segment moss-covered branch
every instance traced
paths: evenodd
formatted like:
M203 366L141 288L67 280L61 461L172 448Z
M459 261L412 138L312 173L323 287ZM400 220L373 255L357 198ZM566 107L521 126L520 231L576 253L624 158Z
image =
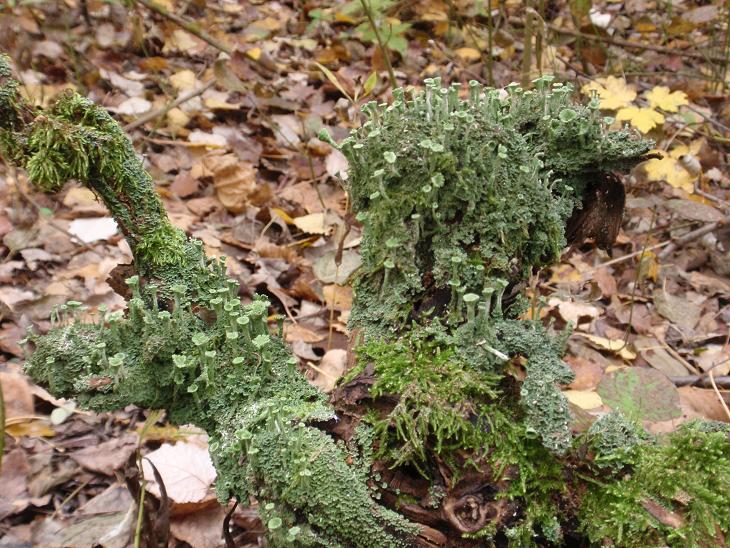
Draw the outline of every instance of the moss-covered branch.
M555 332L534 319L519 289L535 268L555 261L566 242L566 223L591 207L590 195L619 196L613 209L621 211L623 190L614 175L638 163L651 145L624 131L609 131L594 105L573 106L569 88L540 78L531 92L510 85L506 94L472 83L464 101L457 86L442 90L436 78L408 99L400 89L392 106L365 105L369 120L340 146L352 165L349 182L354 207L364 227L362 272L357 283L352 322L364 335L357 347L358 361L330 402L304 379L284 342L267 327L268 302L260 297L243 306L236 281L226 278L224 261L206 257L200 244L173 228L129 140L104 110L71 93L43 113L21 101L6 57L0 57L0 150L4 158L25 168L38 189L56 192L71 177L87 185L106 203L133 248L138 275L127 280L131 296L125 313L98 310L95 322L81 320L82 303L72 301L54 311L49 333L29 335L28 374L56 395L75 398L86 408L102 411L133 405L167 409L172 422L197 424L208 431L220 499L256 497L272 546L476 546L497 538L517 546L560 544L579 540L623 546L721 544L730 526L730 433L718 424L694 423L665 438L654 438L616 413L599 419L585 435L572 435L567 404L558 388L573 375L561 359L567 333Z
M216 489L222 501L235 497L245 503L254 494L274 545L406 546L420 529L376 502L368 485L368 446L341 445L316 426L336 418L324 397L297 371L297 361L279 337L270 334L267 322L269 302L260 297L244 307L238 297L238 283L226 277L224 260L207 259L199 241L191 240L171 225L152 183L120 127L103 109L74 94L63 95L45 112L36 111L20 99L6 57L0 57L0 137L3 157L27 169L30 180L43 191L58 191L69 178L81 181L103 199L133 248L138 275L126 280L132 296L125 313L99 310L95 323L80 320L81 303L72 301L54 310L51 331L45 335L29 334L28 341L35 350L25 366L30 375L56 395L75 399L86 408L98 411L116 410L130 404L167 410L172 422L197 424L209 433L211 454L218 470Z

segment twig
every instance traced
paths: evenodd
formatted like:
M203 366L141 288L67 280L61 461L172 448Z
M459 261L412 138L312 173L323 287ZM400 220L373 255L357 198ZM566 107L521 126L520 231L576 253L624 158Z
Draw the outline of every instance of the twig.
M674 240L658 254L658 259L664 259L677 249L713 231L723 224L721 221L716 221L705 225L686 234L685 235Z
M715 202L726 208L730 208L730 202L713 195L702 190L696 183L695 186L694 193L702 197Z
M547 23L548 28L552 31L558 33L592 41L604 42L609 44L628 48L632 48L653 51L660 53L716 62L724 62L723 58L715 56L708 56L698 52L689 51L674 49L669 47L652 44L634 42L617 38L613 38L588 34ZM519 24L521 22L518 18L515 22ZM512 24L513 18L509 18Z
M647 251L652 251L666 246L672 243L671 239L666 241L656 244L614 259L601 263L585 271L583 274L589 274L601 268L609 266L628 260L637 256L641 255Z
M713 386L708 374L706 378L702 375L688 375L686 376L668 376L669 380L676 386L702 386L704 387ZM730 376L719 376L714 378L715 384L723 388L730 387Z
M124 131L128 132L148 122L164 115L174 108L198 96L199 96L214 85L216 81L215 78L198 88L185 93L163 107L147 113L130 123L123 126Z
M730 410L722 395L719 390L714 377L714 372L710 370L710 376L709 374L710 381L717 397L724 410L727 417L730 422Z
M175 23L188 32L196 36L215 48L225 53L229 54L233 51L231 47L213 37L199 27L197 23L189 21L172 12L168 11L165 7L158 4L152 0L137 0L138 3L157 13Z

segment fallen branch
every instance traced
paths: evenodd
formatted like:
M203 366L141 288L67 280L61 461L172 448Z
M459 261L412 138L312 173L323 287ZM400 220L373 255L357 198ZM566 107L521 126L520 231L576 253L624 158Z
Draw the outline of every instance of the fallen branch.
M171 110L202 94L216 84L215 78L198 88L185 93L161 108L151 111L141 116L137 119L123 126L123 130L128 132L141 126L148 122L165 115Z

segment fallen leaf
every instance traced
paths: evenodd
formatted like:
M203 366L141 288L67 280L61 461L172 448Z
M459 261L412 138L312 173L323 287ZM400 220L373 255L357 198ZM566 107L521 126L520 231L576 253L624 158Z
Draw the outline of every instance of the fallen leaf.
M671 355L658 340L650 337L638 336L634 342L634 344L642 357L653 367L668 376L683 376L689 373L682 363Z
M616 120L621 121L629 121L631 125L635 127L642 133L647 133L657 126L662 124L666 121L664 115L651 108L630 106L630 107L621 108L616 114Z
M348 286L333 284L322 288L324 298L328 309L334 308L336 310L348 310L352 308L352 288Z
M323 235L328 233L328 228L325 224L326 217L324 213L314 213L298 217L293 219L294 225L302 231L312 234L321 234Z
M15 448L2 456L2 469L0 475L0 485L2 485L0 492L0 519L16 513L21 512L30 504L29 495L27 491L27 477L30 471L27 455L25 450L20 448Z
M481 55L480 51L474 48L466 47L461 47L454 50L455 55L462 61L468 63L475 63L481 59Z
M571 368L575 374L575 379L567 387L572 390L592 390L598 385L603 375L603 368L600 364L582 357L567 355L565 360Z
M718 399L717 395L713 389L705 389L688 386L678 388L680 399L684 412L692 418L699 417L709 420L714 420L726 422L730 422L724 408Z
M33 397L27 377L24 375L10 371L0 372L0 382L4 396L5 410L5 416L6 420L16 417L26 416L30 416L34 414L34 408Z
M170 520L170 531L177 540L185 542L188 546L209 547L223 546L223 530L222 525L227 513L220 505L219 505L199 511L193 513L175 517Z
M620 339L610 339L594 335L575 332L574 335L583 337L599 348L605 349L617 354L624 359L630 361L636 359L636 354L630 350L624 340Z
M597 92L600 102L600 108L608 110L616 110L629 105L635 100L637 95L636 91L633 87L628 85L624 79L609 76L606 78L598 78L593 82L582 87L581 91L587 95L591 95L593 91Z
M684 219L703 222L707 223L721 221L725 220L725 215L717 209L709 205L689 199L672 199L665 204L680 217Z
M548 302L549 305L557 308L560 315L566 322L571 322L577 326L582 318L588 318L592 319L598 317L601 313L601 308L590 304L578 301L568 301L557 298L551 298Z
M164 483L169 499L178 504L199 503L210 497L210 489L216 477L216 472L207 450L197 445L186 442L180 442L174 445L165 443L158 449L148 454L142 461L144 478L147 482L146 489L159 498L161 494L150 464L147 460L152 461L157 469Z
M200 130L193 130L188 136L188 142L195 146L203 146L209 148L226 148L228 145L226 138L224 136L212 133L208 133Z
M568 400L570 402L584 410L596 409L602 406L603 402L600 396L597 392L586 390L572 390L571 389L562 391L563 394Z
M728 375L730 372L730 357L725 345L717 344L712 344L700 349L701 352L696 360L697 364L704 373L712 370L715 376Z
M655 369L639 367L629 367L617 370L605 375L598 387L597 391L606 405L610 406L613 410L621 412L631 419L654 422L674 419L681 416L679 395L675 386L665 375Z
M85 243L90 243L95 241L108 239L116 234L118 230L117 224L112 217L98 217L96 218L82 218L71 221L68 231Z
M126 115L139 115L148 112L152 107L152 103L144 98L138 97L133 97L124 101L115 108L114 111L119 114Z
M691 333L694 329L699 321L701 316L701 308L682 296L670 294L658 288L653 295L653 299L657 312L662 316L670 321L678 327L685 333Z
M663 86L656 86L651 91L646 92L645 96L649 103L650 107L655 108L659 108L668 112L677 112L680 106L689 104L688 103L687 95L682 91L678 91L670 92L670 88Z
M668 153L661 151L652 151L661 155L661 158L653 158L641 164L649 181L664 181L674 188L679 188L688 193L694 192L694 182L699 178L697 174L690 173L679 159L685 155L697 155L702 145L702 139L697 139L688 146L682 145L675 147Z
M137 449L138 439L137 435L127 435L120 437L116 437L101 443L95 444L75 452L70 455L78 464L89 470L101 473L109 476L113 476L115 471L121 469L126 463L132 453Z
M297 341L302 341L308 343L313 343L322 341L326 335L322 335L304 327L299 324L289 324L285 326L286 341L290 343Z
M344 373L347 365L347 352L342 349L332 349L327 352L317 366L310 364L309 365L316 373L315 378L310 382L326 393L331 392L334 388L337 381Z
M357 251L351 250L344 250L342 254L340 266L335 263L336 251L329 251L317 259L313 264L313 271L317 279L325 283L336 283L342 285L346 284L351 275L361 266L362 262L361 256Z

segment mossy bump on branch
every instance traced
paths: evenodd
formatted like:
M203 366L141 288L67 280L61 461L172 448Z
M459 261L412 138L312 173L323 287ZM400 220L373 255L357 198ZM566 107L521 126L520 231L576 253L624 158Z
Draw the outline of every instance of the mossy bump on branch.
M559 386L571 377L561 358L566 336L524 317L525 300L506 297L538 265L553 262L564 242L564 224L595 172L629 169L649 146L626 132L607 132L592 107L570 107L566 93L542 78L531 93L511 87L507 95L471 86L469 102L461 101L453 88L441 92L433 80L407 104L399 91L392 107L367 108L386 131L371 138L374 123L357 132L343 150L378 153L373 171L353 159L350 183L355 207L364 223L363 266L353 313L365 333L353 379L372 366L371 398L397 397L395 406L374 406L342 440L328 426L346 420L302 375L280 334L268 329L268 301L261 297L242 305L237 282L226 277L224 260L206 257L201 244L171 227L150 179L120 128L104 110L75 95L65 95L43 113L20 100L7 58L0 59L0 142L3 158L27 169L38 188L55 191L70 177L79 179L104 200L132 246L139 275L126 279L130 296L126 311L108 312L101 307L91 319L81 303L73 300L53 310L51 331L27 337L33 352L26 365L29 374L57 396L76 398L83 407L103 412L130 405L166 409L173 423L195 423L208 431L220 500L256 498L272 546L420 546L424 527L405 518L413 506L434 511L422 523L440 527L451 544L480 545L498 536L516 546L560 544L568 533L619 546L705 546L730 528L730 442L727 427L705 423L689 424L673 435L655 439L618 415L607 415L584 434L573 438ZM430 482L428 500L415 500L391 485L376 470L402 474L413 468ZM428 154L400 165L395 141ZM466 506L452 491L475 473L485 481L468 486ZM436 474L449 469L451 481L438 483ZM426 192L418 175L423 169L432 187ZM376 152L375 143L390 143L387 150ZM480 223L501 221L501 230ZM480 168L473 151L485 154ZM527 196L539 206L532 212ZM405 183L419 185L410 193Z

